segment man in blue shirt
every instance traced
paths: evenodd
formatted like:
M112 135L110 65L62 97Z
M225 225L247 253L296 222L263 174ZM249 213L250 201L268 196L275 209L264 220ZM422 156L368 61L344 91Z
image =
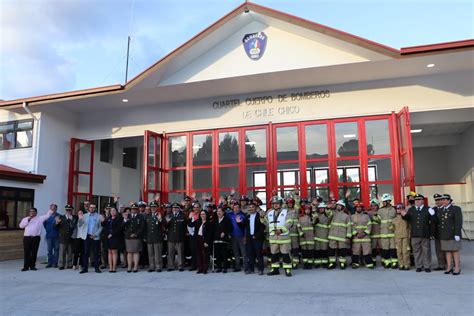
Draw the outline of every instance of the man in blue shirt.
M231 236L231 241L233 253L235 260L234 272L238 272L241 271L241 265L240 258L242 255L244 270L247 271L247 261L245 245L245 234L246 216L241 210L239 203L238 202L233 204L232 208L233 212L230 212L226 214L232 224L233 229Z
M46 267L47 268L53 267L56 268L58 267L59 240L59 233L57 228L57 224L59 221L60 214L57 213L57 204L51 204L49 209L53 212L43 224L45 228L46 232L46 237L48 252L48 263Z

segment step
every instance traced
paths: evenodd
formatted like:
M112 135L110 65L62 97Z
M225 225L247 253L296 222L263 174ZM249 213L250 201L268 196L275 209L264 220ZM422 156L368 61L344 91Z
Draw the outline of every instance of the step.
M24 254L23 249L11 249L7 250L0 252L0 261L7 260L22 259Z

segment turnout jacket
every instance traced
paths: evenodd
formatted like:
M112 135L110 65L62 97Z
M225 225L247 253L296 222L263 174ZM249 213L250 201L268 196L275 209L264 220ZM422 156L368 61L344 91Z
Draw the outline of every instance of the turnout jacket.
M397 214L395 218L394 218L392 222L394 226L394 237L397 238L410 238L410 228L408 222L402 218L401 214Z
M267 213L265 220L265 223L268 229L269 235L269 240L270 244L282 244L291 243L289 232L293 224L293 218L289 217L287 209L280 209L277 211L271 208ZM281 231L280 236L275 233L277 230Z
M315 229L315 233L314 240L316 241L328 243L328 237L330 225L331 219L332 221L333 214L332 210L326 210L326 211L322 213L318 213L314 215Z
M372 223L370 218L368 214L364 212L359 213L355 212L351 217L352 228L353 242L371 242L370 235L372 227ZM357 236L360 232L363 236L364 237L359 237Z
M313 219L310 214L309 216L305 214L300 217L299 218L297 226L300 238L300 245L314 245L314 224Z
M344 212L344 210L339 211L335 210L330 226L329 230L328 239L342 242L346 242L346 238L351 238L352 234L352 230L350 218L350 215Z
M396 211L394 207L390 205L391 206L383 207L379 208L378 213L380 217L380 237L383 238L393 238L394 236L394 229L393 224L392 222L396 215Z

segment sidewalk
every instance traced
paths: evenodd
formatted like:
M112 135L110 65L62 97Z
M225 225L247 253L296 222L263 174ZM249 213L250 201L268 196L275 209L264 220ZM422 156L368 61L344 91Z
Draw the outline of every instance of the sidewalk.
M83 275L71 270L44 269L44 265L38 264L39 271L21 272L22 260L0 262L0 315L42 315L61 314L114 315L118 314L173 315L317 315L321 314L342 315L472 315L474 291L474 242L464 242L462 253L462 272L460 276L445 275L441 272L419 273L413 271L386 270L378 266L373 272L364 268L356 270L295 270L293 277L247 275L239 273L197 275L193 272L176 272L148 273L144 271L128 274L122 269L113 275L105 271L101 274L90 272Z

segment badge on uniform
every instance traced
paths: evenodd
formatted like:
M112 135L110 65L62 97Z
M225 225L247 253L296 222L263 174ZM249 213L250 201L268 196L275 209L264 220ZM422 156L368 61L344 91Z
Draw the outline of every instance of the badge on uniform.
M263 55L265 51L267 41L267 37L264 32L259 32L255 33L246 34L242 40L245 51L249 58L253 60L259 60Z

